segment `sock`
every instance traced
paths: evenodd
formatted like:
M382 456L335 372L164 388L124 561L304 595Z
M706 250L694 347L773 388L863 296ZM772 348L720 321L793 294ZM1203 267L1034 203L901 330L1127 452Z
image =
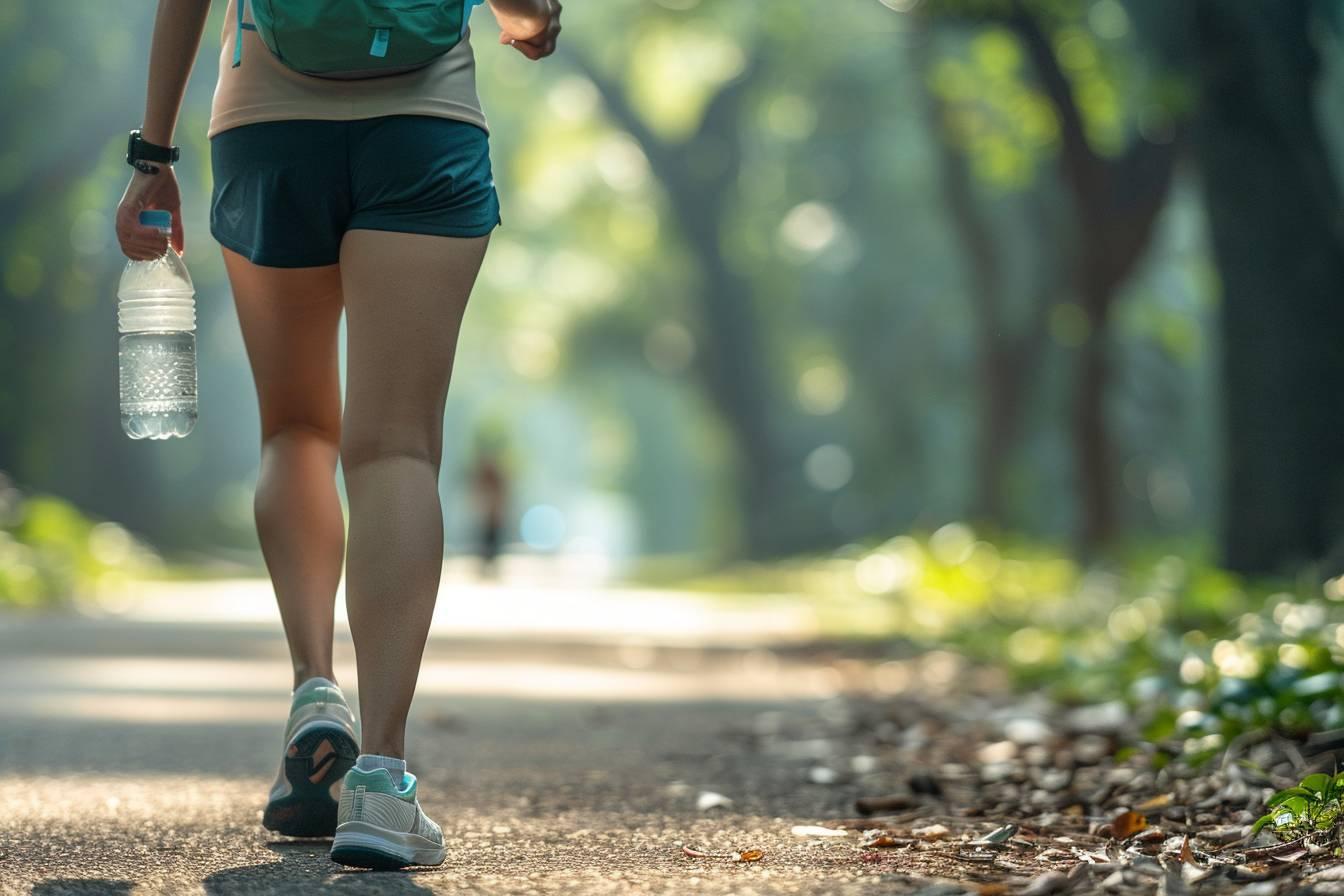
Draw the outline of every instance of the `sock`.
M384 756L375 754L367 754L361 753L357 758L355 769L366 772L381 768L388 770L394 784L398 789L402 787L407 766L405 759Z
M307 679L294 689L293 694L296 696L302 692L306 692L316 687L322 686L334 688L339 688L335 682L320 676L315 676Z

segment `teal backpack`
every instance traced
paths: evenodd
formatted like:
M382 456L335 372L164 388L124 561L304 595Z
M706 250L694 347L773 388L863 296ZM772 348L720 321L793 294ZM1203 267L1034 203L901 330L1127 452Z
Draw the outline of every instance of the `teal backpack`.
M253 30L283 64L303 74L336 79L362 79L396 74L424 67L457 45L465 34L471 9L485 0L250 0L253 23L243 23L244 9L249 0L236 0L238 21L233 68L242 64L242 30Z

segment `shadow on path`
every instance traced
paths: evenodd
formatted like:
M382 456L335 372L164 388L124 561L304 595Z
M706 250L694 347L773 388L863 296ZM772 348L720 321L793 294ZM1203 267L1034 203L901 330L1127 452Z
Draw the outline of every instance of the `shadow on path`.
M32 896L127 896L136 884L128 880L67 878L44 881L35 885L31 891Z
M260 896L266 894L334 893L349 892L384 894L431 894L431 890L416 883L413 879L416 875L437 873L436 869L413 870L400 872L371 872L344 868L329 860L330 840L303 840L266 843L267 848L279 856L281 861L252 864L227 869L210 874L202 882L206 896Z

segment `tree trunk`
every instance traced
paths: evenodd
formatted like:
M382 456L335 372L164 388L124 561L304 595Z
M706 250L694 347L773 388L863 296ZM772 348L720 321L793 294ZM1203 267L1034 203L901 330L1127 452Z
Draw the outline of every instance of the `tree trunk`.
M1109 433L1106 410L1110 378L1108 350L1108 313L1113 289L1094 287L1098 291L1086 299L1084 304L1088 311L1089 334L1078 352L1073 398L1072 429L1071 434L1080 510L1078 534L1080 551L1085 555L1111 542L1117 533L1117 522L1114 498L1114 467L1112 443Z
M1198 0L1198 146L1214 251L1223 284L1221 325L1226 455L1222 557L1228 567L1249 574L1276 574L1327 554L1341 533L1339 508L1344 505L1344 354L1344 208L1312 103L1320 66L1310 33L1313 23L1305 0Z
M1139 137L1117 159L1100 156L1088 143L1080 109L1048 36L1023 0L1013 0L1009 23L1019 37L1059 120L1061 133L1059 164L1062 181L1070 192L1077 229L1076 291L1090 326L1087 340L1079 352L1073 407L1072 440L1080 504L1079 543L1084 554L1105 546L1119 532L1114 496L1115 472L1105 410L1109 377L1107 351L1110 308L1121 286L1134 270L1150 242L1156 220L1169 194L1179 142L1151 143Z

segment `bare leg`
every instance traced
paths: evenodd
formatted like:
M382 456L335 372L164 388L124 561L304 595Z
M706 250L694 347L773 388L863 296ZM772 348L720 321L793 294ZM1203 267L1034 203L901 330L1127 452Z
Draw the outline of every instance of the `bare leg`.
M229 249L222 250L257 391L261 422L261 462L253 505L259 540L276 595L293 662L295 687L315 674L333 679L332 660L334 601L342 569L345 537L344 520L335 481L341 429L337 337L342 301L339 266L293 269L258 266Z
M438 492L444 408L460 325L489 237L466 239L356 229L347 232L341 246L340 268L347 315L347 388L341 456L351 516L347 565L347 605L358 665L363 753L405 757L405 727L439 585L443 558L442 512Z

